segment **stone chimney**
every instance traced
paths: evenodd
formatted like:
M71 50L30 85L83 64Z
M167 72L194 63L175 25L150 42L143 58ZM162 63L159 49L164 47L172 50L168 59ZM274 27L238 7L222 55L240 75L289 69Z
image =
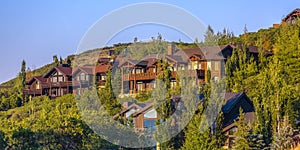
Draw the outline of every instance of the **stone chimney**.
M175 44L168 44L167 53L169 55L173 55L173 53L175 50Z

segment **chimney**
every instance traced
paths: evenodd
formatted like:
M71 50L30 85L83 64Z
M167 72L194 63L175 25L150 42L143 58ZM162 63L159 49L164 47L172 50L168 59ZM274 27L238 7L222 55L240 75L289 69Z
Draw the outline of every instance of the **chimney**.
M173 55L173 53L175 50L175 44L168 44L167 53L169 55Z

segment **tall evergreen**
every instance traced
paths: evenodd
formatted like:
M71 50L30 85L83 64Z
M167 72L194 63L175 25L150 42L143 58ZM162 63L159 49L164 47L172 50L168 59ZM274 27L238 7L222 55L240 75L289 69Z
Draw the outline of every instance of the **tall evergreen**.
M239 113L239 117L237 123L236 121L237 128L236 126L237 130L235 133L235 137L233 149L240 150L249 150L251 149L249 141L249 127L245 119L244 113L243 112L241 108L240 107Z
M57 55L55 55L54 54L53 59L54 66L59 66L60 63L59 62Z

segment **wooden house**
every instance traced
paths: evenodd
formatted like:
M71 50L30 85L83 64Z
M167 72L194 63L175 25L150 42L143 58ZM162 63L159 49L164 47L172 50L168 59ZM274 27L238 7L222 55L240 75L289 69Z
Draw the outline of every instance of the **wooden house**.
M23 94L33 96L37 96L46 95L50 97L50 98L54 98L65 95L66 94L72 93L72 68L67 66L61 66L53 67L47 74L42 77L40 76L32 77L26 84L26 88L23 92Z
M296 19L300 17L300 9L298 8L297 8L291 12L285 17L284 18L282 21L282 22L290 24L293 24L296 20Z

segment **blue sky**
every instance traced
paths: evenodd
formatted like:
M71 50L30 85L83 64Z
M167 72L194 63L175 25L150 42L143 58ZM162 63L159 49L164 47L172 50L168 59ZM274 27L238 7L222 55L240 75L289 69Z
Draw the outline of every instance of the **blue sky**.
M64 58L69 55L75 53L80 41L88 29L102 17L119 8L136 3L149 2L138 0L117 0L104 2L97 0L83 1L85 0L58 0L38 1L30 0L24 1L18 0L2 0L0 3L0 52L0 83L17 76L23 59L25 60L29 68L34 69L49 63L52 61L52 56L56 54ZM215 31L220 31L224 28L231 30L237 35L243 32L244 25L247 25L248 31L256 31L261 28L268 28L274 23L279 23L282 18L294 9L300 7L300 1L296 0L225 0L213 0L205 1L187 0L183 1L167 0L165 1L155 1L174 5L184 9L199 19L207 25L211 25ZM162 36L168 40L188 40L182 35L163 27L152 28L148 26L142 26L126 30L113 39L109 43L131 41L136 36L140 39L147 39L151 36L157 36L158 32L162 33Z

